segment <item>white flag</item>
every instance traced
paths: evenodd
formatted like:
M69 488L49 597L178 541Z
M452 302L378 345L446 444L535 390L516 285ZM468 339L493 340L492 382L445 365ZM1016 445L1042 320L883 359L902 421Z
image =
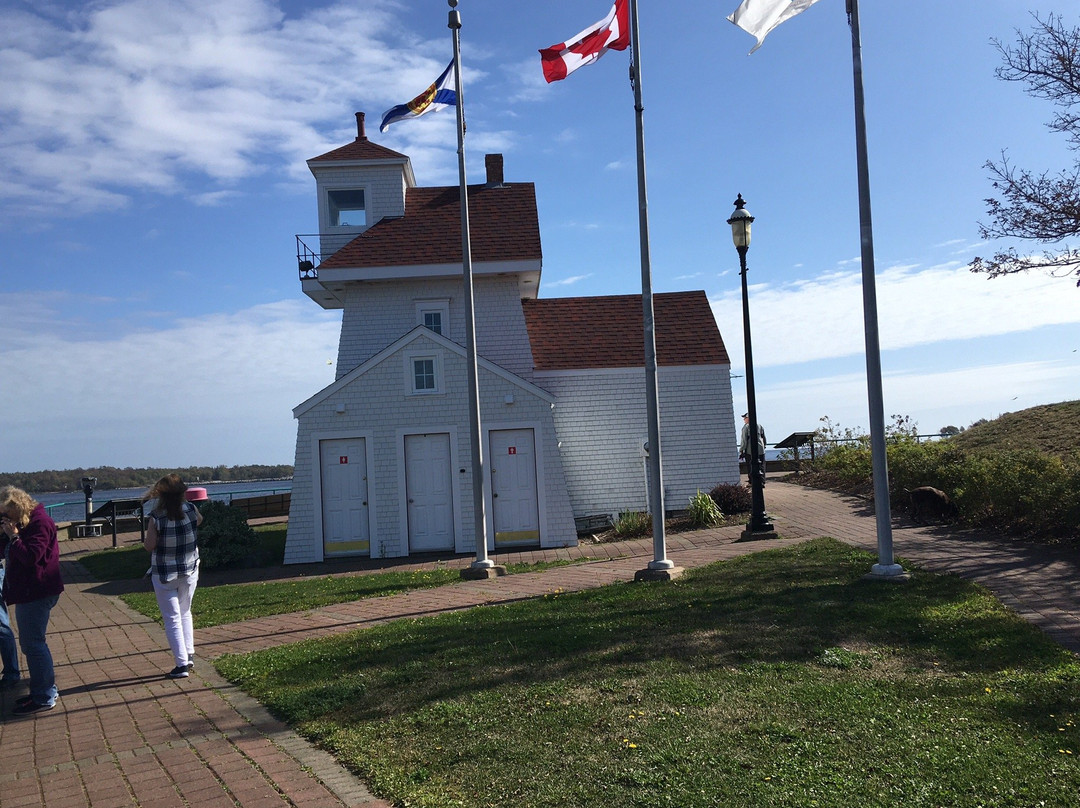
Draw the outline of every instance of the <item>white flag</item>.
M739 6L727 19L756 38L757 43L750 53L756 51L762 44L768 33L781 23L802 12L814 4L818 0L743 0Z

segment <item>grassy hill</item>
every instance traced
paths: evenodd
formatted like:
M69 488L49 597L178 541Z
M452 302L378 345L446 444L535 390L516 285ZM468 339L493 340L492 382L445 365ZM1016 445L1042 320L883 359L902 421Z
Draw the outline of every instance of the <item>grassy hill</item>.
M942 441L922 442L898 439L887 445L891 501L899 511L910 501L905 492L920 486L932 486L945 492L955 504L959 526L989 529L1018 538L1080 547L1080 400L1034 407L973 426L961 433ZM800 476L800 483L868 496L873 491L871 452L868 441L836 446L818 457L809 473Z
M1062 457L1067 457L1080 451L1080 400L1033 407L1025 410L1001 415L996 419L970 428L952 438L950 443L969 451L997 451L1005 449L1034 449Z

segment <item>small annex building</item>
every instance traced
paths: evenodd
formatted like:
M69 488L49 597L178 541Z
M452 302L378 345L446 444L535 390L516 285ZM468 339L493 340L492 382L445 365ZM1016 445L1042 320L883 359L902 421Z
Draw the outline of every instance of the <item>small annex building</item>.
M367 140L361 112L355 142L307 161L317 183L319 236L297 238L302 291L320 306L343 311L335 381L293 409L298 428L285 562L303 564L340 556L400 557L419 553L475 553L468 405L466 334L467 309L463 287L459 187L418 187L408 157ZM504 181L502 155L488 154L485 183L468 186L488 551L576 545L578 526L650 507L641 295L540 299L542 253L534 184ZM739 481L729 359L704 291L654 294L665 504L668 511L683 510L696 491Z

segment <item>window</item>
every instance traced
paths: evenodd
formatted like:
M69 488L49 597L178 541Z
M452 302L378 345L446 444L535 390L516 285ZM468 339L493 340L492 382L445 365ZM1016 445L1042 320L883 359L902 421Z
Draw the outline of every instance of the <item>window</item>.
M438 354L429 351L422 351L409 352L404 356L405 390L407 395L437 395L443 393L442 364Z
M416 301L416 322L434 332L443 336L449 336L450 326L449 299L428 299Z
M414 392L433 392L437 390L434 358L418 358L413 360L413 388Z
M328 191L329 221L331 227L362 227L366 225L367 221L365 202L365 193L363 189L340 189Z
M438 334L442 334L442 311L425 311L423 314L424 320L423 325Z

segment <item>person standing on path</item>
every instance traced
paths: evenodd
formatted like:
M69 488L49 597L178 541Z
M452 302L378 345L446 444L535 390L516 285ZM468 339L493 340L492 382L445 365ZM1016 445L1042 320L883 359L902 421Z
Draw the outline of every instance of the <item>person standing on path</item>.
M747 461L748 485L753 485L750 478L752 471L749 414L744 412L739 453L740 460ZM765 483L765 452L766 440L764 427L759 422L758 427L757 454L759 461L759 477L762 487Z
M51 612L64 588L60 572L56 524L41 505L22 490L9 485L0 489L0 556L6 557L2 594L5 603L16 606L15 614L20 644L29 671L30 693L16 701L13 715L28 715L53 709L58 696L52 656L46 641L46 632Z
M198 509L184 498L187 487L178 474L172 473L160 479L142 498L144 502L156 498L157 502L149 516L144 545L151 554L151 574L157 600L163 619L166 636L176 665L166 676L175 679L186 678L193 667L194 645L191 605L198 581L199 557L197 542L197 529L203 518Z
M13 689L19 682L21 678L16 640L10 621L10 615L2 595L6 562L6 551L0 558L0 663L2 663L2 677L0 677L0 690L6 690Z

